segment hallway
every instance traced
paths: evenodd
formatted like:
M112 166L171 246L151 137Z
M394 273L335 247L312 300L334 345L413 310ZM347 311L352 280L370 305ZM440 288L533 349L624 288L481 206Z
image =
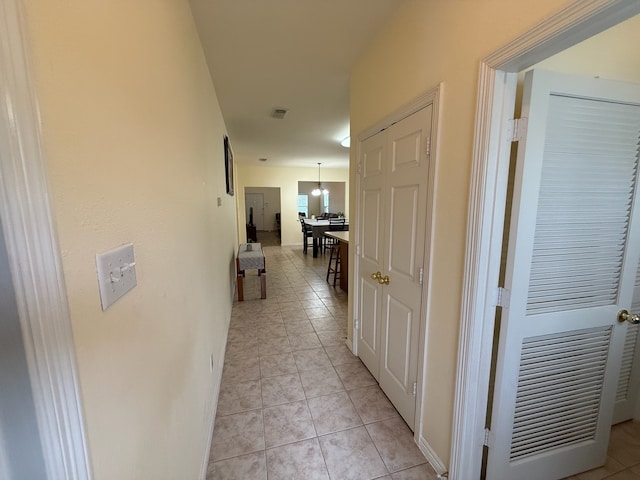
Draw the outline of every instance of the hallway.
M331 287L325 281L327 257L303 256L301 247L265 247L267 278L267 300L261 300L258 276L248 273L245 279L245 302L234 302L207 476L207 480L246 479L259 480L298 479L365 480L369 479L418 480L436 480L436 475L413 441L413 435L359 359L353 356L345 345L347 314L347 294Z

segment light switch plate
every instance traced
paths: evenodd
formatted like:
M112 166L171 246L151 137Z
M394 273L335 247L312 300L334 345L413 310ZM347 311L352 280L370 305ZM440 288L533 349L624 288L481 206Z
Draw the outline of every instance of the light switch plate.
M102 309L104 311L117 300L130 290L137 285L133 244L129 243L116 248L107 252L96 255L96 262Z

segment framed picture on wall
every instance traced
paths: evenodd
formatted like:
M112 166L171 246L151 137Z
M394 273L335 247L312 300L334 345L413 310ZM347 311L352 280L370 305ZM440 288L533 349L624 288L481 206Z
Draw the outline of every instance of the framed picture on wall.
M233 155L228 136L224 136L224 147L225 167L226 187L226 193L232 196L234 195L234 179L233 175L234 171L233 159Z

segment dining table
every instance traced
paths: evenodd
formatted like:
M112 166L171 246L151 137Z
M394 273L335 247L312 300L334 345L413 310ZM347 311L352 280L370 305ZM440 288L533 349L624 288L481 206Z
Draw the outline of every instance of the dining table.
M305 218L304 220L305 224L312 227L313 249L313 257L317 258L320 248L322 244L322 240L325 233L337 227L336 225L332 225L328 219L311 219ZM345 219L343 231L348 231L349 226L349 222Z

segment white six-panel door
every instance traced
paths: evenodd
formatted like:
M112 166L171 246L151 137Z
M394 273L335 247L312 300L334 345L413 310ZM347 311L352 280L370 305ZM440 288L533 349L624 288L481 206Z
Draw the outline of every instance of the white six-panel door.
M361 148L360 216L358 268L360 325L358 333L358 352L363 361L378 381L380 386L412 429L415 421L415 385L418 368L418 343L423 286L422 282L424 261L430 136L433 107L429 105L363 142Z
M380 386L409 425L413 428L415 415L415 396L414 385L417 378L419 329L422 299L421 271L424 264L428 174L429 165L428 144L430 139L432 106L428 106L388 128L387 201L385 207L385 251L383 275L389 276L389 284L383 286L381 335Z
M358 355L377 380L379 376L381 304L382 295L380 283L370 275L383 271L384 227L385 185L386 163L386 130L367 139L361 144L360 159L361 176L360 183L360 207L359 226L358 283L360 324L358 330Z
M628 325L617 321L618 311L631 308L637 266L640 255L639 212L636 199L640 129L640 88L634 85L536 71L526 74L522 116L528 118L526 139L519 142L505 285L510 295L509 305L504 307L500 332L486 478L493 480L559 479L604 464L625 339Z

